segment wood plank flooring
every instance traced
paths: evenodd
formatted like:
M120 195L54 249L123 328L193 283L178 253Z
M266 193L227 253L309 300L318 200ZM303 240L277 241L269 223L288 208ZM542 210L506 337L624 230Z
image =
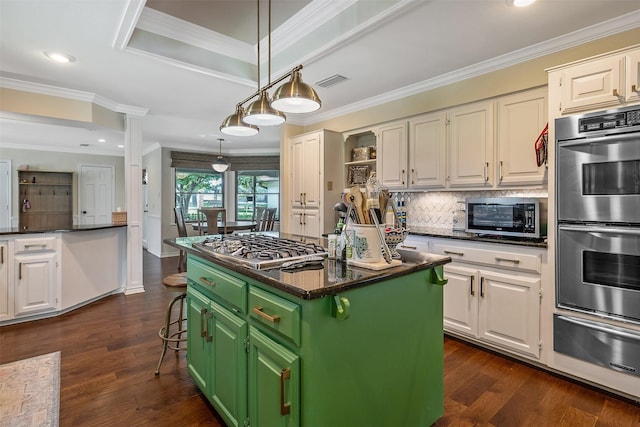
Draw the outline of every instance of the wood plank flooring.
M146 292L141 294L111 296L62 316L0 328L0 364L55 351L61 351L61 387L60 426L224 426L223 422L197 388L187 373L185 353L167 352L158 378L153 374L162 348L157 333L164 320L167 305L175 294L165 289L161 283L162 276L176 272L177 257L160 259L144 252L144 281ZM439 426L640 426L640 405L565 379L448 337L445 341L445 415L434 425ZM312 427L377 427L373 426L342 426L338 423L334 426L307 426ZM378 426L383 427L414 427L410 426Z

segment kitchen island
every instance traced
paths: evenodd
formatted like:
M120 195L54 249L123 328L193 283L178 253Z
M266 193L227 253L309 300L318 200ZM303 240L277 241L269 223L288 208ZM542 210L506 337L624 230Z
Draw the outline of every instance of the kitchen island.
M275 268L256 270L236 261L200 250L192 246L207 236L168 239L164 242L187 252L188 370L196 383L228 425L275 426L429 426L443 414L443 284L443 265L451 260L447 257L405 252L405 262L399 266L379 271L354 267L326 258L322 264L291 271ZM267 233L291 239L303 239L292 235Z

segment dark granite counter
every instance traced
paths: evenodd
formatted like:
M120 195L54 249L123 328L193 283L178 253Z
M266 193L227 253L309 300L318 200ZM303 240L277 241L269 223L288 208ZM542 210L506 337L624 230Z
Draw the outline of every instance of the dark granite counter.
M259 281L296 296L308 300L339 293L344 291L439 266L451 262L451 257L420 253L405 254L406 258L401 265L378 271L357 267L332 259L325 259L322 268L310 270L299 269L294 271L282 271L278 268L267 270L255 270L239 263L220 258L192 247L192 243L204 240L208 236L192 236L188 237L165 239L164 243L180 249L225 268ZM302 237L283 233L269 233L289 239L300 239ZM305 241L318 243L326 247L326 240L305 238Z
M126 227L126 224L121 224L116 225L112 224L94 224L92 225L75 225L70 228L66 229L48 230L21 230L16 227L10 228L0 228L0 235L22 234L20 235L29 234L54 233L60 233L96 230L114 228L122 227Z
M409 230L409 234L422 236L442 238L447 238L480 242L494 243L543 248L547 248L547 243L546 238L542 239L531 239L501 236L480 235L463 231L458 231L449 229L417 226L411 226Z

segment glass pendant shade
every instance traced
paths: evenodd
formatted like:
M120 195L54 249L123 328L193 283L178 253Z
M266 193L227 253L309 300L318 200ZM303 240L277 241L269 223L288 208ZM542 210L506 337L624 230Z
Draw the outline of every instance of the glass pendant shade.
M215 171L219 172L223 172L227 170L229 166L229 162L222 156L218 156L212 163L212 167Z
M274 93L271 105L276 110L288 113L308 113L318 110L321 106L321 101L316 92L312 87L304 83L301 78L301 73L298 71L293 72L291 80L278 88Z
M225 134L235 136L252 136L258 134L259 130L258 127L244 122L242 118L244 115L244 111L242 107L237 107L236 112L226 118L223 122L220 127L220 131Z
M260 93L260 98L249 105L242 120L246 123L253 125L257 125L270 126L279 125L285 122L286 116L281 112L271 107L271 103L269 96L265 90Z

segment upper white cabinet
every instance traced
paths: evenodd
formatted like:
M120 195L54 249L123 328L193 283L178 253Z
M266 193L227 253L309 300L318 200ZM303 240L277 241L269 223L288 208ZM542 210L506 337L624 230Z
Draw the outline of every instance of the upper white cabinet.
M489 187L493 186L494 156L494 101L485 101L464 106L450 110L449 115L450 131L449 182L450 187Z
M289 200L291 212L289 232L296 234L313 237L320 237L322 233L332 231L334 226L333 204L339 200L339 195L341 191L343 161L340 155L342 151L342 136L337 133L325 130L320 130L290 138L288 145L290 152L290 163L291 193L285 200Z
M636 46L609 54L576 62L551 70L550 79L550 85L558 85L560 90L560 100L559 105L553 105L563 114L567 114L586 110L620 106L640 99L638 81L640 73L640 47ZM551 76L557 72L556 78Z
M407 121L402 121L380 127L378 131L377 140L377 176L380 183L390 189L402 189L407 188Z
M445 112L437 112L416 117L409 121L409 170L408 187L413 189L444 188L446 183L446 135L447 117Z
M547 179L547 169L546 165L537 166L534 144L548 120L547 111L547 88L542 88L502 97L498 99L497 104L498 111L497 116L498 121L497 152L498 156L497 167L497 186L543 184Z

